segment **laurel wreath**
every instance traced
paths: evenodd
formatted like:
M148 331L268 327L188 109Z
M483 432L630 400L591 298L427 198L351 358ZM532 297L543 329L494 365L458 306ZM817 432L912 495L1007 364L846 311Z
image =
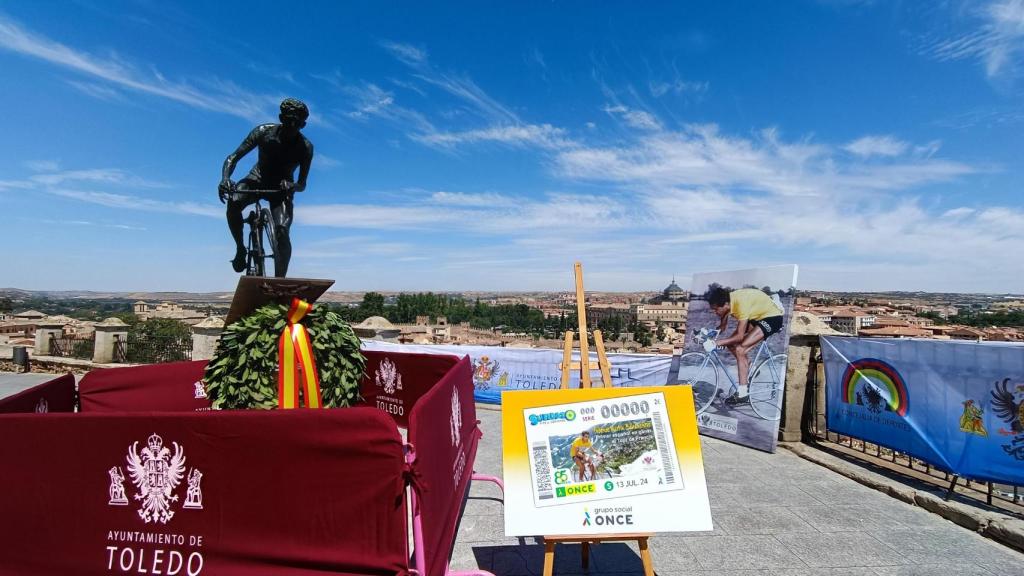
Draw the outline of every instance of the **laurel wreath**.
M207 392L214 409L272 409L278 407L278 340L287 323L287 307L271 303L229 325L222 335L213 358L207 365L204 378ZM350 406L359 399L359 384L365 369L365 358L360 351L360 341L351 328L338 314L317 305L301 321L309 335L320 380L323 407L337 408Z

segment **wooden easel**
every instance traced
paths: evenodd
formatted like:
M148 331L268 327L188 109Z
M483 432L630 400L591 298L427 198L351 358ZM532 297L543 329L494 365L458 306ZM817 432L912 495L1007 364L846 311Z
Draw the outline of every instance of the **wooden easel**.
M654 576L654 572L652 558L649 550L648 541L652 534L646 533L626 533L611 535L582 535L548 536L544 537L545 550L544 557L543 576L553 576L555 544L581 542L581 563L584 571L589 571L589 561L590 543L625 541L635 540L638 544L640 555L645 576Z
M579 261L574 264L579 336L580 362L572 362L571 358L575 334L571 331L566 331L562 362L559 366L561 370L561 389L569 389L570 370L580 370L580 388L590 388L592 384L590 372L594 370L600 370L604 387L611 388L610 364L606 356L601 330L593 330L594 341L599 361L595 363L590 361L587 334L587 325L582 265ZM581 561L584 571L589 570L590 543L625 541L637 541L645 576L654 576L653 564L648 545L648 541L652 534L646 533L624 533L621 534L544 536L544 557L543 576L553 576L555 545L561 543L581 543Z
M582 264L576 261L574 266L579 336L580 362L571 361L575 333L571 331L566 331L562 362L559 366L561 373L560 389L569 389L570 370L580 370L580 388L588 388L592 387L591 371L600 370L604 387L611 387L610 364L606 357L602 334L600 330L593 330L595 346L598 356L598 363L591 362L589 358L589 347L587 335L587 325Z

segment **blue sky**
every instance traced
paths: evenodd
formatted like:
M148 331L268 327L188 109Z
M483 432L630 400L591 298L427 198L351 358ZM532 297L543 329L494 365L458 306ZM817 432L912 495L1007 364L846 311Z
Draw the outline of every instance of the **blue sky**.
M589 290L660 290L674 274L684 286L693 272L797 263L800 287L834 290L1022 291L1024 240L1024 0L885 2L854 1L617 3L567 2L447 3L315 2L287 8L266 2L79 2L0 2L0 105L6 111L0 143L0 197L5 231L0 286L40 289L151 290L229 290L236 281L228 263L233 251L216 190L221 163L255 124L276 120L276 104L287 95L306 100L314 114L304 132L317 148L308 189L297 197L292 276L335 278L341 290L566 290L572 287L572 261L583 260ZM255 155L235 172L244 176Z

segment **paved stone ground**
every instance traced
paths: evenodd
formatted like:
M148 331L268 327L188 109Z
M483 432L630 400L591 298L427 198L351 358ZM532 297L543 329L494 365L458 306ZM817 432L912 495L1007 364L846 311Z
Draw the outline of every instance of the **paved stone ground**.
M17 393L36 385L60 377L56 374L35 374L31 373L25 374L17 374L0 372L0 399Z
M927 511L895 499L785 451L769 454L704 437L702 443L714 524L713 532L664 534L650 540L656 572L662 576L714 575L831 576L910 576L935 574L945 576L1024 576L1024 555L991 541ZM503 535L503 510L498 489L492 485L478 482L472 487L453 553L452 569L482 568L501 576L539 575L542 571L543 547L536 538L508 538ZM592 546L590 574L642 574L640 559L633 545L609 543ZM477 410L484 434L474 468L480 473L501 474L500 411ZM582 574L579 545L557 546L555 574Z

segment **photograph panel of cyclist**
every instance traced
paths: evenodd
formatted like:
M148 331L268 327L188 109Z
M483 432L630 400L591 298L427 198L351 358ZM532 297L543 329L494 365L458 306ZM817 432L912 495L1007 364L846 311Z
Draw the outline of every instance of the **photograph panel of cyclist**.
M736 360L738 375L737 379L738 389L724 401L731 405L749 402L748 380L750 368L750 359L748 355L761 341L782 330L784 310L777 294L768 295L762 289L746 288L730 291L721 287L716 287L707 295L707 301L710 308L721 320L718 329L720 334L725 334L730 316L736 320L735 329L731 335L709 341L718 346L727 348Z
M244 224L243 209L257 200L252 194L245 194L246 190L277 190L281 193L267 196L274 222L278 255L275 276L285 278L292 249L289 231L293 218L293 194L305 190L313 155L313 145L301 132L309 116L308 106L296 99L288 98L280 103L279 124L268 123L257 126L249 133L236 150L227 156L223 165L221 181L218 188L220 200L225 203L228 226L236 247L235 255L231 262L235 272L244 272L246 265L246 251L243 241ZM253 149L258 149L257 161L245 177L236 183L231 178L237 163ZM294 177L298 168L298 179Z
M790 322L795 301L797 266L787 265L753 269L694 274L688 303L686 337L682 354L674 363L668 383L690 385L693 392L699 433L767 451L774 451L782 415Z

